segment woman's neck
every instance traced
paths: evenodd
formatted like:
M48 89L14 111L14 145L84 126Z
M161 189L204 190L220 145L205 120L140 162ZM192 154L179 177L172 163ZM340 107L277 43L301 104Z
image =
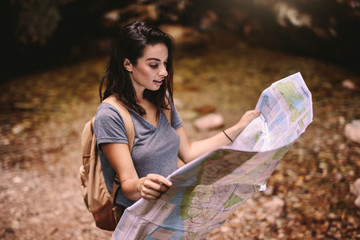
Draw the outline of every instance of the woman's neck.
M144 90L142 91L135 91L136 93L136 101L138 105L139 103L139 105L143 102L147 100L144 98Z

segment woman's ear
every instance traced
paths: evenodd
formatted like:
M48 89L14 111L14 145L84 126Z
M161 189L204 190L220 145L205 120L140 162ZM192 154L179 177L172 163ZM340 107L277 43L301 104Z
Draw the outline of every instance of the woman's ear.
M133 69L133 65L131 63L129 59L125 58L124 60L124 64L123 62L124 67L127 71L131 73Z

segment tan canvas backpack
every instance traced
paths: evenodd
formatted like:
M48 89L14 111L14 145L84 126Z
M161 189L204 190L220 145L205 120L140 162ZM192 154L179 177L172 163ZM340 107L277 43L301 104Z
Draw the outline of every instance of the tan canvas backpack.
M93 216L97 227L106 230L113 231L115 228L123 212L123 208L115 203L114 199L117 194L120 185L118 177L117 175L114 181L112 191L110 194L107 188L101 166L100 158L98 154L96 139L95 135L93 131L94 118L85 124L81 138L82 160L82 165L80 168L81 188L82 194L86 207ZM110 96L103 101L115 106L124 120L126 132L128 137L129 147L130 152L132 151L135 135L134 125L133 124L132 119L128 111L114 96Z
M116 204L114 199L117 194L120 184L118 176L116 175L113 185L112 191L110 194L107 188L101 166L100 158L98 152L96 138L93 131L93 127L95 116L90 121L86 123L83 130L81 139L82 159L82 164L80 168L81 189L84 202L89 212L91 212L94 218L96 226L104 230L113 231L115 228L122 215L124 210L122 206ZM132 151L135 135L134 125L131 117L128 111L114 96L110 96L103 101L108 103L116 107L123 119L128 139L130 152ZM166 110L163 112L171 125L171 110Z

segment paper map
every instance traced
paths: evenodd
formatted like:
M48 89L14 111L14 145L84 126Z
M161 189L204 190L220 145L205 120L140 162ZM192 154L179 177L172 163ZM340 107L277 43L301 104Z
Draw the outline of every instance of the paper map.
M299 72L274 83L268 88L263 91L258 101L256 108L261 110L261 115L250 123L232 145L225 146L220 149L205 155L193 161L178 169L167 178L172 181L173 185L159 200L149 200L141 199L126 210L112 235L116 240L125 239L175 239L205 239L210 232L215 228L223 225L227 218L243 203L257 192L265 190L267 182L278 163L288 151L297 138L302 134L313 119L312 96Z

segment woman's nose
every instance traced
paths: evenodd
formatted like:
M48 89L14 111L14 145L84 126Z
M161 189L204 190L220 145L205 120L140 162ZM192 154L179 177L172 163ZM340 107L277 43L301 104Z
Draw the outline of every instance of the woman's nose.
M165 77L169 74L168 73L165 66L163 66L160 70L159 74L161 77Z

